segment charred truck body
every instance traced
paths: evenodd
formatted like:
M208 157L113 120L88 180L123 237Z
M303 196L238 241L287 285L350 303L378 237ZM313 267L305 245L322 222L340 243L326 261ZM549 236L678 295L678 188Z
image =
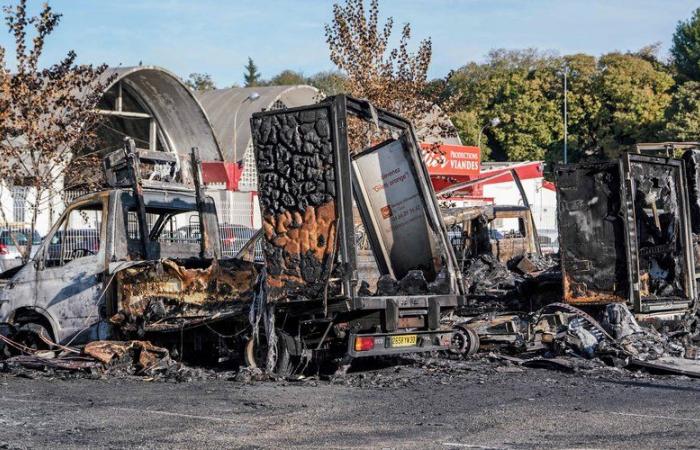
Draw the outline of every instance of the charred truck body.
M217 361L240 357L249 365L262 365L285 376L295 365L313 357L354 357L447 349L451 346L452 330L441 324L441 317L451 312L463 298L460 274L410 122L358 100L339 95L317 105L255 114L252 121L264 229L233 259L222 259L214 201L203 194L199 161L194 149L191 163L174 154L136 150L132 141L105 159L105 174L111 189L83 196L70 205L50 231L32 262L3 275L7 284L0 294L0 321L5 328L2 333L33 347L65 345L108 339L147 339L178 354L187 353ZM381 277L382 292L370 293L357 275L352 201L359 207ZM352 153L348 145L348 117L382 131L388 139L379 145ZM256 239L264 240L265 265L253 261Z
M82 196L69 205L48 234L33 260L13 272L3 274L8 280L0 295L0 319L5 325L4 333L35 347L76 344L105 339L149 338L156 332L161 343L184 341L202 347L206 337L215 342L216 334L198 333L197 340L190 340L190 331L206 324L213 329L228 320L238 320L247 313L255 292L259 265L241 260L219 260L221 255L215 206L211 198L202 197L199 189L192 189L192 174L178 156L161 152L134 151L133 142L126 152L115 152L106 159L106 173L111 189Z
M275 308L279 330L293 339L299 355L305 349L337 353L338 349L352 357L447 349L450 345L451 330L441 325L440 318L456 308L463 295L459 272L411 124L402 118L363 101L340 95L330 98L317 105L255 114L251 122L259 182L259 192L263 222L268 304ZM372 293L358 277L353 214L353 200L357 206L381 275L377 292ZM357 129L371 129L388 138L378 145L352 149L349 141L378 142L377 133L368 138Z
M647 320L680 318L696 308L697 289L686 174L682 160L634 154L624 154L619 161L564 166L557 168L558 215L561 261L565 302L579 306L626 302L638 318Z

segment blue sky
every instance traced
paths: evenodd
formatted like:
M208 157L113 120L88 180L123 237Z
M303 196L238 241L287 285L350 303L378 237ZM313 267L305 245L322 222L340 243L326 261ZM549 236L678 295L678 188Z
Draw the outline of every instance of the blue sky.
M310 74L332 68L325 43L323 25L331 20L331 0L49 0L54 9L64 14L61 24L46 47L44 64L55 62L71 48L77 51L80 62L134 65L139 63L163 66L184 77L191 72L209 72L220 87L242 82L243 66L251 55L265 78L287 68ZM615 50L632 50L661 41L663 54L667 52L677 21L689 18L693 10L700 5L697 1L673 0L381 0L381 13L395 17L395 35L404 22L412 23L414 41L431 36L433 43L432 77L442 77L450 70L471 61L481 61L490 49L535 47L560 53L584 52L596 55ZM12 49L9 35L0 35L0 45ZM33 9L37 9L39 0L30 0ZM0 0L4 5L13 0Z

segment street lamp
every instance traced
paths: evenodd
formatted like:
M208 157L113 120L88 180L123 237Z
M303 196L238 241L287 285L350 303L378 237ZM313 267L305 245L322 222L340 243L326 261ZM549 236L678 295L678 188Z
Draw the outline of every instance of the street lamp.
M568 164L568 104L567 106L568 89L567 78L568 80L569 67L565 64L562 71L563 75L564 87L563 118L564 124L564 143L563 154L564 164Z
M238 126L237 121L237 116L241 106L247 101L252 102L260 98L260 93L253 91L246 96L240 103L234 114L233 127L234 134L233 137L233 154L234 158L238 156L236 154L237 152L237 130Z
M480 143L481 137L484 132L487 128L494 127L498 126L501 122L500 118L496 117L495 117L488 121L490 122L483 127L482 127L478 135L477 143L477 147L480 148Z

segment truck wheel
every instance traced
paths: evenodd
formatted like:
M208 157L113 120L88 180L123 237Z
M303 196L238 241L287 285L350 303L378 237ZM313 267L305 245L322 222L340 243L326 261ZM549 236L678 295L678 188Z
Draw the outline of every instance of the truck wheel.
M462 326L456 326L453 330L450 352L453 354L468 356L475 354L478 350L480 344L478 334L473 329Z
M257 344L252 337L247 341L244 351L244 362L247 367L252 368L259 368L264 371L267 365L267 357L268 349L266 336L261 334L258 339ZM286 378L292 375L294 371L294 365L285 339L278 335L277 344L277 358L273 365L273 372L270 374L279 378Z

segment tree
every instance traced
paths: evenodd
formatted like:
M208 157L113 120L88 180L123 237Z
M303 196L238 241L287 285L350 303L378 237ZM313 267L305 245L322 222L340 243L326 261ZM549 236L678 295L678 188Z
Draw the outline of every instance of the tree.
M660 139L664 126L664 113L671 101L670 89L673 85L673 79L669 73L658 69L650 62L634 54L609 53L601 57L598 63L598 73L595 84L595 91L602 105L596 119L598 128L596 137L602 155L615 158L621 150L628 149L635 143Z
M308 79L308 83L320 90L325 96L330 96L348 92L346 87L347 77L342 72L336 71L323 71L312 76Z
M58 25L61 15L55 13L46 3L37 16L27 17L27 0L20 0L16 6L4 8L6 22L15 42L16 68L11 72L4 60L5 49L0 47L0 94L4 116L0 122L0 182L6 187L21 186L31 191L26 200L26 209L30 218L29 227L32 236L36 227L37 217L65 187L62 181L68 173L87 173L89 167L99 167L88 152L78 158L73 150L89 148L94 144L95 130L101 118L94 108L111 79L103 75L107 66L75 65L76 55L72 50L59 62L47 68L39 68L39 62L47 38ZM4 209L0 207L0 218L6 226L10 221ZM24 259L28 259L31 246L25 246Z
M204 73L190 73L185 83L189 88L193 90L202 92L216 89L216 86L210 74Z
M674 94L670 105L666 112L666 131L667 139L675 141L700 141L700 82L688 81L679 87Z
M648 46L635 53L612 53L597 59L591 55L578 54L561 57L532 49L520 50L495 50L489 53L487 61L482 64L471 63L451 73L442 87L441 98L447 98L454 104L452 118L464 143L475 144L484 125L496 116L502 121L498 127L486 128L481 140L484 154L498 160L541 160L556 162L563 160L563 71L567 70L568 160L573 162L588 156L613 157L636 142L658 139L662 135L664 112L670 101L670 91L673 81L667 67L656 58L656 46ZM433 88L440 88L440 83L434 83Z
M452 119L459 130L464 143L476 145L483 128L484 133L481 139L483 154L498 160L535 160L548 159L548 153L562 136L561 108L557 94L560 84L557 72L562 66L562 61L552 55L539 52L533 49L517 50L498 49L490 52L486 64L471 63L451 73L447 79L442 97L447 97L453 105ZM502 122L496 127L483 127L495 116Z
M442 118L433 112L434 104L425 94L427 83L427 74L432 54L431 40L428 38L420 42L415 53L409 52L411 33L410 24L405 24L402 29L397 48L389 49L389 43L393 28L393 20L390 16L382 26L379 22L379 0L370 0L369 12L365 10L364 0L345 0L344 4L333 4L333 23L325 25L325 33L330 52L330 58L337 68L347 76L343 86L350 95L370 100L374 105L394 111L413 122L420 137L425 138L443 134L453 130L446 130L446 125Z
M694 81L700 81L700 7L694 11L692 16L689 20L679 22L673 37L673 43L670 52L675 66L681 81L693 80Z
M272 85L299 85L308 83L306 79L302 73L291 70L284 70L272 78L267 84Z
M244 73L245 87L250 87L259 86L261 83L261 75L258 71L257 67L252 59L253 58L248 57L248 62L245 68L246 72Z

